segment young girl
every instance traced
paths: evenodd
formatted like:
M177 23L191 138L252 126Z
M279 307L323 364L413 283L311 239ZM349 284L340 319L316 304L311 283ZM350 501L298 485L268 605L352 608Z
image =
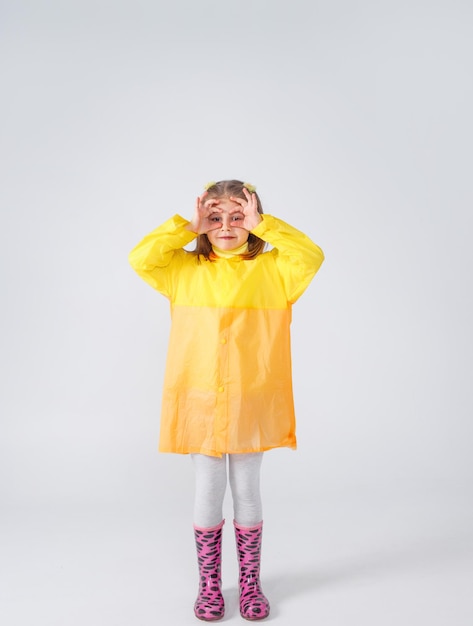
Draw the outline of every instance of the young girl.
M291 373L290 333L291 307L307 287L323 261L322 250L302 233L277 218L263 213L260 199L251 185L234 180L208 184L206 191L196 200L194 216L190 222L177 214L148 235L130 254L130 264L142 278L170 300L172 321L163 393L159 451L192 455L196 478L194 526L200 578L199 593L193 609L197 618L208 621L221 619L224 614L220 572L223 519L222 506L227 483L227 462L234 509L234 523L240 571L239 587L241 616L252 621L269 616L269 603L262 591L259 580L262 530L262 511L259 481L263 452L278 447L296 448L295 425ZM196 237L195 251L183 250ZM272 250L263 252L267 242Z

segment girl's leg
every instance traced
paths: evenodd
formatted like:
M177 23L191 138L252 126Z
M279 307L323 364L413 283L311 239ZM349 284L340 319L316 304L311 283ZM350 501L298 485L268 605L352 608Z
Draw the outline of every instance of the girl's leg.
M223 596L221 592L221 556L223 520L223 501L226 488L227 477L226 470L226 458L216 458L198 454L192 455L195 470L196 482L196 489L194 515L194 533L197 552L199 572L199 593L194 605L195 616L202 620L209 621L220 619L224 616L225 605Z
M234 523L240 574L239 581L240 603L240 613L245 619L252 620L262 619L268 616L270 612L270 605L261 588L260 579L261 546L262 536L262 509L260 491L260 470L263 453L252 454L230 455L229 459L230 473L230 481L234 502L234 510L235 518Z
M229 454L229 479L233 498L234 514L234 518L237 523L246 527L252 527L262 521L262 505L260 489L260 474L263 452L259 453L237 454Z
M222 458L208 456L200 454L191 454L192 459L195 471L195 488L194 521L195 526L203 528L208 528L216 526L223 520L223 502L225 494L227 482L226 459L225 454Z

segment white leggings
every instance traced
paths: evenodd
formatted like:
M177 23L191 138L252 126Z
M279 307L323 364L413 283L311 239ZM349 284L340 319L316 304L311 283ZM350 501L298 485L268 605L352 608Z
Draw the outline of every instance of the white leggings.
M233 499L234 519L240 525L250 527L262 522L262 507L260 491L260 471L263 455L262 453L232 454L224 455L220 458L197 454L191 455L195 470L195 491L194 522L195 526L203 528L210 528L219 524L223 518L223 504L227 483L227 457L228 455L229 479Z

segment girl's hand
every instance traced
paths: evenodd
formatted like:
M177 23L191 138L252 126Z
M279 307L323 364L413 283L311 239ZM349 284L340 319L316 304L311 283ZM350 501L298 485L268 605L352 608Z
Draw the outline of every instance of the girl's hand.
M206 201L204 200L208 194L207 190L200 196L196 200L194 215L187 228L192 231L198 234L203 234L220 227L219 222L210 221L210 216L215 213L221 213L221 210L218 206L219 200L214 198Z
M262 220L261 216L257 209L257 201L255 193L250 193L244 186L243 190L246 200L238 197L231 197L230 200L240 205L244 220L238 226L250 231L254 229Z

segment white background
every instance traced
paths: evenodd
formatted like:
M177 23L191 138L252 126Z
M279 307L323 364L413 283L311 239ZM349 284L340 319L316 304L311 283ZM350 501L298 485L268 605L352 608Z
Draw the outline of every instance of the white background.
M323 248L327 261L294 309L293 352L299 450L268 452L263 465L265 524L263 579L275 622L291 624L308 617L323 625L472 624L472 541L472 271L473 9L469 0L292 0L175 0L0 1L1 127L1 400L0 477L1 501L0 616L6 625L109 626L194 623L192 605L198 585L192 534L192 470L188 457L158 454L159 406L169 323L168 302L136 277L127 263L128 252L144 235L175 212L190 218L194 201L207 181L236 177L256 184L265 210L305 231ZM235 558L231 530L231 502L227 500L224 573L228 621L238 622Z

